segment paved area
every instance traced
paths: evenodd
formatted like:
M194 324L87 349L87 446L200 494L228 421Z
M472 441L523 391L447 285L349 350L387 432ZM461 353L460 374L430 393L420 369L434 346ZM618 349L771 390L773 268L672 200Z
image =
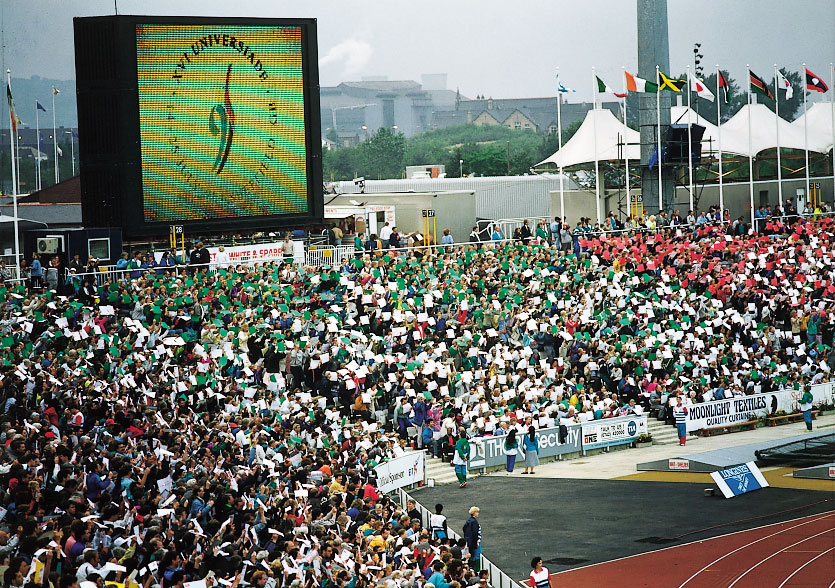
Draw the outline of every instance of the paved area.
M672 458L695 453L757 442L798 436L806 430L802 422L772 427L768 427L691 440L684 448L677 445L655 445L646 448L636 449L613 450L608 453L574 459L543 464L537 469L534 477L600 479L612 479L636 473L636 463ZM828 415L814 420L814 431L831 431L835 425L835 415ZM522 468L517 468L511 477L529 478L521 475ZM495 472L489 476L505 476L505 472Z
M527 579L531 557L541 556L552 573L744 530L833 510L835 503L831 494L807 490L769 488L730 499L703 496L706 484L609 480L580 480L522 476L518 481L501 476L483 476L473 480L466 490L450 485L416 490L412 495L429 508L442 502L451 528L460 533L470 506L477 505L481 510L480 519L483 529L484 554L516 580Z
M660 445L647 448L614 450L607 453L540 465L533 476L521 475L522 467L511 474L500 472L470 477L469 488L461 490L454 484L414 490L414 497L430 508L443 502L451 527L460 532L470 506L480 506L486 556L517 580L527 580L530 558L541 555L552 573L639 554L820 513L835 510L835 481L798 479L791 477L792 468L772 467L763 470L772 487L732 499L704 496L704 489L714 485L708 475L683 472L637 472L637 463L802 435L806 428L803 422L692 440L686 447ZM815 431L834 430L835 414L815 420Z

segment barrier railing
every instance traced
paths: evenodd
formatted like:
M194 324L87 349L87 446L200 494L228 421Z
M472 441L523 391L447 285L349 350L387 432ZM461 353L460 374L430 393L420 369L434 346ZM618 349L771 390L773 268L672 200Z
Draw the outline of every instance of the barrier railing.
M495 564L482 554L480 557L480 569L488 571L488 583L494 588L523 588L521 584L512 579L508 574L503 571ZM409 500L413 500L420 514L422 524L424 528L430 528L430 522L431 512L403 488L399 488L396 492L397 497L401 507L405 508ZM448 526L447 531L450 538L457 541L462 537Z
M389 253L424 251L446 252L469 247L492 247L502 244L518 241L505 235L501 240L482 240L475 242L458 242L451 244L434 244L428 245L416 244L406 247L370 251L366 250L358 251L353 244L344 244L337 246L316 246L305 251L305 266L318 267L325 265L341 265L346 260L358 256L362 258L379 256ZM76 273L73 277L66 273L58 278L63 284L75 279L81 283L86 279L93 279L99 287L110 279L137 278L153 272L161 275L166 272L174 272L179 275L184 271L198 271L205 268L210 272L240 266L267 265L284 261L283 257L275 257L240 260L236 262L180 265L172 266L154 266L136 269L117 269L113 267L100 268L97 272ZM572 236L574 240L596 236L643 232L654 233L667 229L678 229L687 230L694 225L681 224L654 228L636 227L629 229L592 230L579 232L572 230ZM828 212L783 216L774 216L769 219L801 219L835 215L835 212ZM17 282L29 277L25 275L21 278L17 278L17 267L7 266L8 276L0 279L7 282ZM490 222L516 221L519 219L504 219ZM715 222L709 224L716 226ZM558 243L552 245L558 247Z

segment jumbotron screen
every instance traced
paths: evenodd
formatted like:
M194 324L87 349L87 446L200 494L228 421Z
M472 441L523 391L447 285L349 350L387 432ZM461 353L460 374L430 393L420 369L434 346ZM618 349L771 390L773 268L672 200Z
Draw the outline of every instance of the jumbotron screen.
M309 214L302 27L205 24L135 24L141 160L143 221L151 223L281 215Z

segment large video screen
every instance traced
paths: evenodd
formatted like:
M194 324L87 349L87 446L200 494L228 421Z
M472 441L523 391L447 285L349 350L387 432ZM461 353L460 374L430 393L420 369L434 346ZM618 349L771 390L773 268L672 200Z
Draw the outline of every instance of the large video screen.
M241 26L206 24L135 24L141 160L142 212L145 223L170 222L309 213L302 31L299 26Z

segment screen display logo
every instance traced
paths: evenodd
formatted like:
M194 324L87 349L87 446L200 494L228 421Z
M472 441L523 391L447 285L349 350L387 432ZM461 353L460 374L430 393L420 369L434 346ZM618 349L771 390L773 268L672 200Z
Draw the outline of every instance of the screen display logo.
M143 213L145 222L168 222L308 213L308 195L301 27L288 26L255 26L138 24L136 30L140 133L142 164Z

